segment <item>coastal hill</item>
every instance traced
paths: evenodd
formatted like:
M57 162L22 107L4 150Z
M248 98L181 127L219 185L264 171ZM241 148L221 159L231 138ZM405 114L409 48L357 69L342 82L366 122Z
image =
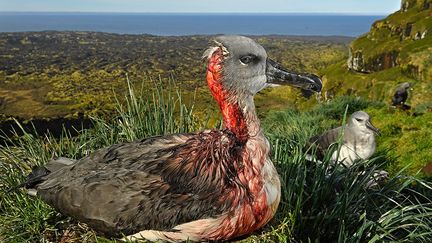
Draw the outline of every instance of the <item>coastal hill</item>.
M371 28L370 32L354 41L351 45L350 52L350 57L348 61L348 67L353 70L360 72L370 73L397 67L401 67L404 74L418 80L429 80L432 76L432 55L430 55L432 48L432 1L428 0L415 1L411 0L404 0L402 3L402 9L382 20L375 22Z
M354 94L373 99L384 101L388 103L398 83L405 82L411 82L415 84L413 96L410 102L414 105L424 105L432 102L430 91L432 87L432 0L402 0L401 9L385 18L374 23L369 32L358 38L350 44L348 61L331 66L322 72L327 82L327 90L331 95L338 94Z
M338 96L347 95L383 103L381 108L367 108L366 111L370 114L375 125L381 129L381 134L378 138L378 151L389 156L396 158L395 168L401 169L407 166L413 173L432 166L432 143L430 139L432 135L431 123L432 117L432 0L402 0L400 10L373 24L369 32L354 40L349 46L349 57L345 60L327 67L320 71L324 83L323 100L332 100ZM408 104L412 107L409 111L403 111L390 107L391 99L397 86L404 82L409 82L414 85L409 92Z

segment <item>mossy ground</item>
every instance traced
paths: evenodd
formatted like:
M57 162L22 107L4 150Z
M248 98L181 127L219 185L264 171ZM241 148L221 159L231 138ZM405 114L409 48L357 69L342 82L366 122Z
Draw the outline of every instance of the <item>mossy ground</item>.
M389 166L391 171L398 170L404 166L408 166L410 172L415 173L421 170L425 166L432 161L432 145L429 138L432 136L431 122L432 114L432 98L431 94L432 86L432 82L418 81L405 75L400 67L385 70L378 72L368 74L364 74L348 70L344 63L340 63L331 66L323 71L325 88L324 93L331 99L338 96L349 95L368 100L381 102L381 108L373 107L365 108L379 128L384 132L378 139L378 151L390 149L390 153L397 161ZM408 111L402 111L391 106L391 99L394 93L395 88L402 82L410 82L414 84L413 89L409 91L410 95L407 103L413 107Z

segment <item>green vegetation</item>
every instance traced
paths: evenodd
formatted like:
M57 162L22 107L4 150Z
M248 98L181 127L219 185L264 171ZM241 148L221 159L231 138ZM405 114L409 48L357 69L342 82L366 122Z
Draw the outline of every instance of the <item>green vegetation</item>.
M132 80L147 80L161 76L165 81L173 76L181 88L192 95L196 92L201 101L197 110L207 110L207 104L213 104L205 83L205 65L200 59L212 36L196 36L164 37L145 35L125 35L85 32L26 32L24 33L0 33L0 112L8 116L20 117L28 119L34 117L50 117L81 114L93 115L112 112L114 108L113 93L122 93L128 89L122 80L127 73ZM346 47L351 38L337 37L254 36L254 38L266 48L272 58L281 62L287 67L293 70L315 72L331 64L347 58ZM279 106L285 103L286 108L292 100L285 93L279 93L280 101L269 99L273 94L264 97L265 105ZM150 81L139 84L150 90L154 86Z
M379 100L388 100L390 94L398 83L408 81L416 84L416 91L412 100L413 104L416 105L431 101L430 92L432 76L432 3L430 0L404 0L402 3L402 9L392 14L386 18L375 22L369 32L352 42L350 46L350 57L348 61L348 67L343 64L339 64L329 70L322 71L326 76L332 86L336 86L340 84L346 88L351 86L349 82L360 82L367 83L369 87L355 87L351 92L365 97L364 93L371 90L379 94ZM344 71L348 68L363 74ZM340 75L344 75L343 79Z
M431 127L432 123L432 114L431 112L418 116L411 116L402 111L385 107L379 108L369 108L365 110L373 117L374 123L381 129L382 135L377 139L378 149L378 154L386 152L391 157L395 160L386 166L390 173L395 173L404 167L408 173L414 175L420 172L422 176L432 176L431 172L426 173L425 166L432 162L432 131Z
M382 107L366 108L375 122L384 132L378 140L378 151L388 151L396 161L387 168L394 173L407 165L411 173L416 173L432 162L431 137L431 124L432 98L431 94L432 84L432 2L428 0L402 0L402 9L387 17L374 23L370 32L353 41L350 46L350 56L347 62L343 61L329 66L319 71L324 80L323 100L330 100L340 96L347 96L361 97L368 100L383 102ZM408 103L414 108L407 112L402 112L388 107L396 87L402 82L409 82L415 85L410 93Z
M404 68L409 75L421 80L426 80L430 78L430 60L424 59L422 63L415 63L414 59L420 53L424 51L429 51L432 43L432 10L432 2L427 1L412 2L398 11L384 19L374 23L370 32L351 43L352 54L361 53L363 61L359 66L364 68L366 72L371 72L386 69L395 66L400 66ZM395 56L387 55L394 52Z
M350 96L341 96L331 101L318 105L308 111L300 111L292 110L270 111L266 116L263 123L267 130L291 141L295 141L302 146L306 146L306 143L311 136L319 134L327 130L341 125L342 117L346 106L348 106L348 114L361 110L368 112L372 118L372 122L381 130L381 135L377 137L377 155L385 155L388 157L382 166L392 174L397 174L400 170L404 169L406 173L423 177L431 176L430 172L428 173L424 170L425 166L432 161L432 142L430 138L432 137L432 113L430 112L416 116L410 115L403 111L388 107L383 103ZM304 132L304 127L309 128Z
M428 0L403 0L401 10L373 24L371 31L348 45L349 38L319 37L254 36L254 39L265 47L271 58L277 60L289 69L317 73L323 78L324 90L316 99L305 100L297 90L287 87L265 90L256 97L256 106L273 148L273 157L283 181L283 198L276 216L264 230L244 240L248 242L275 241L320 242L432 242L432 139L432 2ZM8 138L7 142L0 150L0 203L0 241L10 242L41 241L86 241L112 242L97 236L85 226L59 214L40 200L27 197L22 189L9 192L8 189L21 183L33 165L46 163L53 156L80 158L94 150L108 145L161 134L196 131L220 126L218 109L204 82L205 65L198 59L208 44L209 36L160 37L147 35L123 35L83 32L36 32L32 33L0 33L0 124L10 122L13 117L28 119L34 117L78 117L83 113L91 118L95 128L83 131L76 137L65 130L59 139L51 135L39 137L27 132ZM377 139L377 151L373 158L346 170L328 167L328 157L322 167L305 162L304 148L308 138L330 128L341 125L347 107L347 115L358 110L364 110L370 114L373 122L383 133ZM415 84L408 101L413 108L409 111L401 111L389 106L395 87L404 81ZM390 178L383 187L370 189L364 188L376 168L390 171ZM126 85L123 81L126 74L135 82ZM159 77L157 83L150 77Z
M360 109L383 109L383 104L345 97L324 104L306 113L291 111L271 112L263 122L272 146L273 158L282 180L282 200L275 218L261 231L241 241L244 242L310 242L379 242L386 241L429 242L432 238L432 183L409 176L402 170L394 172L390 179L381 187L367 189L366 186L374 171L391 160L392 154L384 151L369 161L363 161L349 169L331 168L329 164L329 155L322 165L314 165L306 162L303 150L305 138L339 123L344 119L344 112L348 104L348 112ZM194 117L193 106L182 103L182 96L174 89L156 88L152 96L136 94L130 89L125 103L116 103L116 119L107 120L99 118L92 119L96 127L82 132L80 136L72 137L65 132L59 140L50 136L38 137L27 133L15 140L9 140L9 145L0 147L0 200L0 241L10 242L45 241L113 242L97 236L85 226L59 214L40 200L26 195L23 189L8 191L23 182L32 166L45 163L54 156L64 156L74 158L80 158L101 147L116 143L130 141L144 137L169 133L195 131L208 126Z

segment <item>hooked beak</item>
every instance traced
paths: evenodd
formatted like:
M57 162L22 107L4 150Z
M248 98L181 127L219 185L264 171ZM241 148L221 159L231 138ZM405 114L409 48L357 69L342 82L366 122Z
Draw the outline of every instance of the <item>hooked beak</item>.
M372 123L369 121L366 122L366 127L371 130L377 135L380 135L380 130L374 126L373 127Z
M278 63L270 59L267 59L267 67L266 69L267 83L271 84L282 85L289 85L295 87L300 88L303 94L307 97L311 95L315 92L320 92L322 89L322 83L321 79L317 76L312 74L301 73L297 73L289 71L285 69Z

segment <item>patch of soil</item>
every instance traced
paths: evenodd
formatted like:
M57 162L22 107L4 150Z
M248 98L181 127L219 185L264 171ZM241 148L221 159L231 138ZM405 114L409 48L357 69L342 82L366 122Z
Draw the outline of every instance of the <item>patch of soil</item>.
M432 161L431 161L427 163L425 167L423 167L422 171L428 176L432 176Z

